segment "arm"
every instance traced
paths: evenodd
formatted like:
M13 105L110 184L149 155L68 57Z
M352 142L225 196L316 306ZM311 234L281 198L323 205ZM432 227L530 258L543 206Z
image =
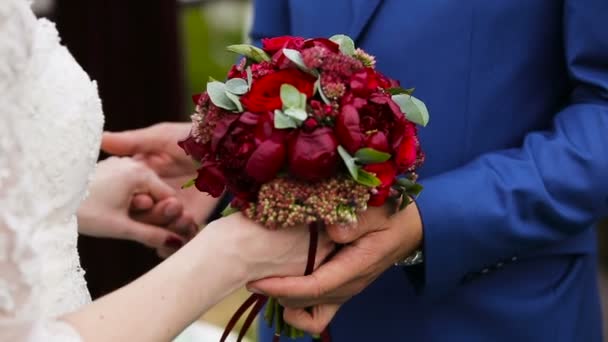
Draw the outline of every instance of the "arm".
M85 341L127 341L131 340L154 341L167 341L174 337L192 322L200 317L206 310L250 280L261 278L274 274L299 274L305 268L307 247L307 229L272 231L263 228L236 214L212 223L190 243L150 272L134 282L119 290L90 304L78 311L67 315L63 318L79 331ZM325 256L331 248L328 239L323 239L320 253ZM278 246L269 251L268 245Z
M456 286L468 272L474 272L501 260L560 241L583 231L602 216L608 214L608 93L608 31L605 27L605 17L608 12L608 3L601 0L566 0L564 8L564 33L566 60L574 87L569 105L555 116L553 130L528 134L521 148L487 154L461 168L423 181L425 189L418 200L418 205L424 224L425 278L421 289L431 295L441 294ZM451 193L449 189L459 189Z

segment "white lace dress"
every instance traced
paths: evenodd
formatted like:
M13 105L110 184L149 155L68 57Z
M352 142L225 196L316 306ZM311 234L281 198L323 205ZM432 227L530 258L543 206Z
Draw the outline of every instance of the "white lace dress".
M54 318L90 301L77 252L77 225L75 213L84 196L96 162L103 123L102 109L95 84L79 66L65 48L61 46L54 25L45 20L36 20L26 0L0 0L0 341L80 341L74 329Z

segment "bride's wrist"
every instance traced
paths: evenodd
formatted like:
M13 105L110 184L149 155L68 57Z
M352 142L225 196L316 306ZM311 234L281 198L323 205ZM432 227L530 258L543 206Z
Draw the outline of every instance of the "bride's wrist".
M208 224L203 230L194 240L200 240L200 249L204 249L204 257L213 259L213 264L218 268L218 272L226 277L232 285L243 286L250 280L251 266L248 258L242 245L245 242L242 235L235 222L224 219Z

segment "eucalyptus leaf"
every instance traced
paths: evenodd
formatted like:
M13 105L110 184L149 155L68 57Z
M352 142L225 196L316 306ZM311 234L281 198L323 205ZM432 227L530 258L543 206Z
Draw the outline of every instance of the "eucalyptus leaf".
M355 45L353 40L349 36L341 34L337 35L335 35L329 38L332 41L338 44L341 52L346 55L351 56L355 54Z
M348 151L341 146L338 146L338 152L345 164L349 172L354 180L358 180L359 167L356 165L355 160L348 152Z
M286 115L296 120L296 123L300 123L305 120L306 120L308 116L307 112L303 109L297 108L287 108L282 112Z
M186 189L191 187L195 185L196 181L196 178L192 179L187 182L181 186L181 189Z
M280 91L280 97L284 108L305 109L301 105L301 100L300 93L297 88L292 85L286 83L281 86Z
M318 92L321 98L325 104L331 104L330 100L329 100L323 92L322 90L321 83L320 84L321 79L319 78L318 78L314 85L315 92Z
M300 101L299 108L306 109L306 103L307 99L306 94L302 93L300 93Z
M363 148L358 150L355 154L355 159L359 162L363 164L367 164L380 163L384 162L390 159L391 155L387 153L383 152L370 148Z
M304 71L313 75L317 76L317 72L308 68L305 63L304 64L303 58L300 52L296 50L285 48L283 50L283 54L299 68Z
M247 81L249 89L251 89L253 80L252 69L251 71L251 66L246 67Z
M228 110L232 111L237 109L236 104L232 101L230 99L226 94L226 89L224 83L216 81L207 83L207 91L211 101L216 106Z
M381 185L382 184L380 180L373 174L366 171L362 169L358 169L358 176L356 180L359 183L366 186L371 187L376 187Z
M277 109L274 113L274 127L277 129L283 129L296 128L298 127L296 121L292 118L284 114L282 111Z
M423 102L416 98L410 95L402 94L392 96L393 101L398 104L401 110L406 116L408 120L422 126L427 126L429 119L429 115L428 110Z
M242 95L246 93L249 89L248 82L241 78L232 78L227 81L225 85L227 91L233 94L238 95Z
M225 208L221 213L222 216L225 217L233 214L238 212L240 211L236 208L232 207L232 205L228 204Z
M244 56L256 62L269 61L271 60L267 53L261 49L255 46L246 44L239 44L235 45L231 45L227 47L227 50Z
M233 102L236 107L237 111L240 113L244 111L239 97L228 91L225 92L226 96Z

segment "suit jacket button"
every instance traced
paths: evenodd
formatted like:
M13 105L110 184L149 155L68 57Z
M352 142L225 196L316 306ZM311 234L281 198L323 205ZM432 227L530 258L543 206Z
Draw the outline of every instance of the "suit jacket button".
M490 270L487 268L485 268L480 271L482 272L480 273L485 274L489 273Z
M504 264L503 262L499 262L496 264L496 268L501 268L505 265Z
M514 262L518 260L519 259L515 256L511 258L511 261Z

